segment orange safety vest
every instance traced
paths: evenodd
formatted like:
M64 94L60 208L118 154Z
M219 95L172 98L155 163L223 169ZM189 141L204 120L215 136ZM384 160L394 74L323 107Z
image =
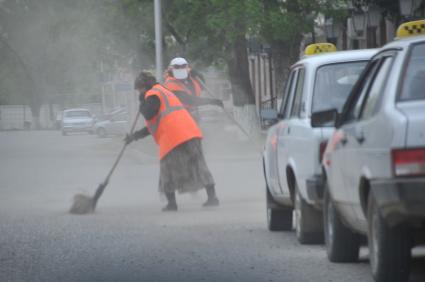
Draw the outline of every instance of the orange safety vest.
M185 108L177 97L170 91L164 87L158 84L157 84L145 94L145 99L154 95L160 99L160 108L157 114L151 119L146 121L146 126L156 142L159 146L159 151L160 159L163 159L169 152L182 143L194 138L202 138L202 134L201 131L192 117Z
M164 86L171 91L182 91L188 94L189 95L201 96L202 88L198 80L194 78L190 77L188 79L190 84L190 82L193 84L194 92L183 82L182 81L171 76L168 76L165 81L165 82Z

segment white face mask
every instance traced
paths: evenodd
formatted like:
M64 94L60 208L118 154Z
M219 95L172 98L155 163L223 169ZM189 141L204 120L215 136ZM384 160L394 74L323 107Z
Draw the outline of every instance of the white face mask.
M188 76L188 70L186 69L172 69L173 76L177 79L186 79Z

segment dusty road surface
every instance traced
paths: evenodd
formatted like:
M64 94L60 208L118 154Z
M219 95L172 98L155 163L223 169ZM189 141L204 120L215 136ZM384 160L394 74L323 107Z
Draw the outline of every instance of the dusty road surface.
M323 246L300 246L291 232L267 232L265 224L264 187L260 157L260 150L245 139L230 124L205 122L205 147L208 163L217 183L217 189L221 204L220 208L206 209L200 206L206 198L204 191L194 195L178 195L179 212L175 213L164 213L160 211L165 202L157 193L158 169L155 147L149 138L130 146L99 203L95 214L82 216L67 214L73 195L78 192L92 193L108 171L121 145L120 138L103 138L81 134L62 136L56 131L0 132L0 281L316 281L371 281L366 250L362 250L362 261L356 264L332 264L327 261Z

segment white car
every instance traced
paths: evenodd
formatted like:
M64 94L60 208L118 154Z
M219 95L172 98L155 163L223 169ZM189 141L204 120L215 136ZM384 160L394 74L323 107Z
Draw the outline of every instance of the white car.
M62 119L62 123L61 127L62 135L66 135L71 132L87 132L93 135L93 127L95 122L95 118L88 109L80 108L73 109L68 109L63 111Z
M362 236L367 235L372 273L377 282L389 282L408 281L412 247L425 243L425 153L425 36L411 36L416 33L425 34L425 20L403 24L398 31L399 39L384 46L372 59L356 85L341 113L336 109L315 113L312 118L313 122L336 121L336 130L327 146L323 161L325 183L324 224L325 238L328 257L332 262L352 262L358 259Z
M124 110L119 110L109 114L107 119L96 123L94 127L96 134L100 137L105 137L111 135L125 135L128 131L128 113Z
M279 121L269 129L263 156L264 174L267 187L267 211L268 229L273 230L292 230L292 212L295 208L295 227L297 238L300 243L319 243L323 241L323 233L321 207L323 191L321 172L321 157L328 139L332 135L333 127L328 124L317 125L313 127L310 120L311 113L320 109L341 108L358 77L376 50L358 50L354 51L343 51L307 56L293 65L287 82L283 100L277 116ZM320 44L314 44L306 48L306 52L324 47ZM330 43L321 43L331 50L335 48L328 47Z

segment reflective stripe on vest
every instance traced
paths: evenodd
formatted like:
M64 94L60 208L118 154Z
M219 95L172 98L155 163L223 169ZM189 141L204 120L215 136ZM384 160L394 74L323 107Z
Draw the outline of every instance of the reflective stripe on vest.
M152 122L147 122L147 126L151 134L151 135L155 136L157 130L159 126L161 119L166 116L173 112L184 109L186 108L182 105L178 106L170 106L167 95L160 89L158 88L152 88L152 90L155 90L159 92L165 104L165 110L161 112L155 117L153 118L156 119Z

